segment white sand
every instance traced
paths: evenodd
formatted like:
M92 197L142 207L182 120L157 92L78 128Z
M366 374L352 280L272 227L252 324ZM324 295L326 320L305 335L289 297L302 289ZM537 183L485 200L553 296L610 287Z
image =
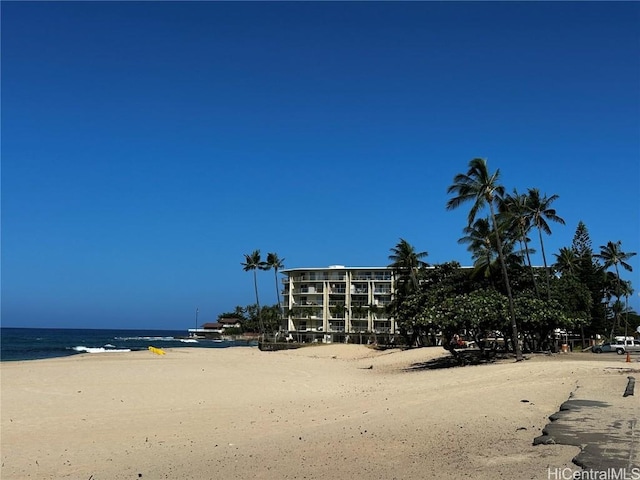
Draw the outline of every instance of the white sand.
M579 384L620 377L611 367L625 367L624 359L616 355L573 354L535 357L527 361L435 370L409 368L446 353L440 347L405 351L377 351L354 345L326 345L281 352L261 352L254 348L204 349L190 348L168 350L164 357L147 352L89 354L51 360L1 363L1 479L215 479L500 479L548 479L547 468L576 468L570 461L579 449L560 445L532 446L532 442L559 406Z

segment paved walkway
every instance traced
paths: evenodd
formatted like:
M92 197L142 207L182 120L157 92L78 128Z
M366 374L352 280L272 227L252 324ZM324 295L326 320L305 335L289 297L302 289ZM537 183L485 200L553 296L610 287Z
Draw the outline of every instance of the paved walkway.
M577 446L581 448L581 452L574 458L574 462L584 470L626 472L627 478L637 478L640 473L640 369L635 363L627 367L611 369L610 375L589 380L580 384L570 399L561 406L560 411L550 417L551 421L543 431L543 436L536 438L535 443L552 443ZM630 379L637 380L633 395L629 395Z

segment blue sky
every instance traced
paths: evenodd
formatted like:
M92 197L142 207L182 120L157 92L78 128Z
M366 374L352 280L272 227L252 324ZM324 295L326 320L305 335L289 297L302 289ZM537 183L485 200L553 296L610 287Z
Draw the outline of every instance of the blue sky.
M215 320L218 314L255 301L251 274L242 271L243 255L257 249L284 257L286 267L387 266L389 250L403 237L435 263L453 260L470 265L470 254L458 243L468 209L446 212L447 188L473 157L486 157L508 190L533 188L561 197L553 204L567 225L555 225L544 245L550 255L571 242L580 219L587 225L595 250L608 241L622 240L624 250L640 252L639 169L640 145L640 4L636 2L300 2L2 2L2 322L3 326L185 329L193 326L196 306L202 322ZM275 303L273 271L259 273L261 303ZM639 256L632 258L633 272L623 274L639 290ZM636 293L632 305L640 311Z

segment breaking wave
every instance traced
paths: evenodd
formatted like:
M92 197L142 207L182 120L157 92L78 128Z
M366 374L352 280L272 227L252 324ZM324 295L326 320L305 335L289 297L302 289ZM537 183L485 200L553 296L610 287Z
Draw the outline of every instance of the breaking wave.
M114 337L115 340L128 341L176 341L175 337L171 336L164 337L156 336L136 336L134 337Z
M100 353L121 352L131 352L131 349L119 349L113 348L97 347L75 346L71 348L71 349L77 352L92 353Z

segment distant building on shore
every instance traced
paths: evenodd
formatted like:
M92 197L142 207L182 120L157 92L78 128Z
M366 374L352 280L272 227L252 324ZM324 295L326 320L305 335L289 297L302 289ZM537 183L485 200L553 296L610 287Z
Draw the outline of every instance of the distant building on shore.
M389 267L349 267L334 265L326 268L301 268L285 269L280 272L285 276L283 283L284 330L293 338L299 341L310 342L341 342L348 341L350 336L383 335L395 336L397 328L386 307L391 303L394 288L394 279L393 270Z
M241 328L241 324L238 318L219 318L217 322L203 324L198 328L192 328L188 330L190 336L198 338L219 338L226 332L224 331L230 328Z

